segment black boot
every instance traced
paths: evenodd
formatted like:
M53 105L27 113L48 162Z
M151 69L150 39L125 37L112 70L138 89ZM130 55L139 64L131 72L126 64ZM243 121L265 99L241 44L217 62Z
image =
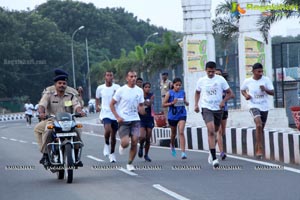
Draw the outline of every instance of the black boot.
M41 164L43 164L45 160L45 158L44 153L43 155L39 162Z
M52 166L51 165L49 158L47 153L44 153L42 159L41 158L40 163L44 165L45 168Z
M75 149L75 167L83 167L83 165L82 161L79 160L79 149Z

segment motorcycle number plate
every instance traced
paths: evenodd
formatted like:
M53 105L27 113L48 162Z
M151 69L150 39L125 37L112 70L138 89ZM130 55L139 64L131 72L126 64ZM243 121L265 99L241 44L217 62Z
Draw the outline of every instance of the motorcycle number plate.
M69 133L56 133L56 136L59 137L64 137L77 136L77 133L76 132L73 132Z

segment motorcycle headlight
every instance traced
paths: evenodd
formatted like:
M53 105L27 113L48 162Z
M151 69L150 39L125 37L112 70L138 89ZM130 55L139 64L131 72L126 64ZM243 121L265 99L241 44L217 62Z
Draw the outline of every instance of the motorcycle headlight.
M70 131L72 127L72 121L60 121L58 122L60 126L62 129L62 131Z

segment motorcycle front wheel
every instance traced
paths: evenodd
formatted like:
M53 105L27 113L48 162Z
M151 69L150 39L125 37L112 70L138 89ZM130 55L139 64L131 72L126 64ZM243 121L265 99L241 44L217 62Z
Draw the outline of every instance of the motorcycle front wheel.
M67 175L67 183L72 183L73 179L73 169L74 165L72 155L72 148L71 144L66 144L65 147L65 164Z

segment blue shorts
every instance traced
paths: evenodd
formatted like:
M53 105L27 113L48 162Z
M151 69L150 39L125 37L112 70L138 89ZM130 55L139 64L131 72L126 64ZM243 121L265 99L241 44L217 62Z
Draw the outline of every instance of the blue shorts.
M115 133L118 129L118 125L117 120L112 120L108 118L105 118L102 120L102 124L103 122L104 126L106 125L110 125L114 132L115 130Z
M151 120L147 121L140 121L140 124L141 128L151 128L151 130L154 126L154 120Z
M187 117L185 116L183 116L181 117L177 120L172 120L168 119L168 122L170 126L177 126L179 121L183 121L181 120L186 121Z

